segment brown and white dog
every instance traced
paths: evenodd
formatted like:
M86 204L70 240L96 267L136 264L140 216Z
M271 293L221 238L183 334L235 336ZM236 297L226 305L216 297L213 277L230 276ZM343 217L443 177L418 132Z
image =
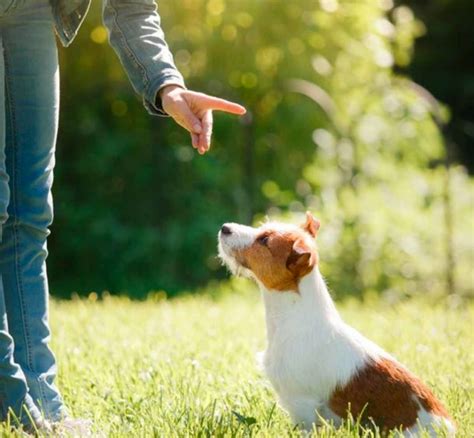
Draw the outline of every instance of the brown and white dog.
M262 290L266 314L267 348L262 357L263 367L279 397L281 405L289 412L294 422L309 430L322 419L339 424L351 414L353 418L360 418L363 424L377 427L384 432L399 428L404 436L416 436L421 428L434 437L440 430L451 436L455 433L454 424L445 408L419 379L382 349L345 323L337 311L318 268L318 255L313 242L321 224L308 212L305 224L298 226L276 223L267 223L258 228L232 223L224 224L219 233L219 255L233 273L246 275L253 278Z

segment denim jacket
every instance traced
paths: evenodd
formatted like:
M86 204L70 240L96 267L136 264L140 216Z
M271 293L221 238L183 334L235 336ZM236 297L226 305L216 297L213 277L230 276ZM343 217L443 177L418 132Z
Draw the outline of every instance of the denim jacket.
M136 92L142 97L146 109L153 115L165 115L157 95L158 91L166 85L175 84L184 87L184 80L174 64L173 57L164 38L156 5L154 0L103 0L103 21L109 32L109 39L110 43L118 55ZM56 31L63 45L68 46L74 38L88 11L92 0L50 0L53 9Z

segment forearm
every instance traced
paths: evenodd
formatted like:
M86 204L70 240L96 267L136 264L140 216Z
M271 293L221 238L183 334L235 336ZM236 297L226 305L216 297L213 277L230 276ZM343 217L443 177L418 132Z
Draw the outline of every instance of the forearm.
M167 85L174 84L184 87L184 80L174 64L173 58L165 40L160 24L160 18L156 10L156 5L153 0L104 0L103 16L105 25L108 29L110 42L120 59L136 92L141 96L148 111L153 114L164 114L160 105L155 103L158 91Z

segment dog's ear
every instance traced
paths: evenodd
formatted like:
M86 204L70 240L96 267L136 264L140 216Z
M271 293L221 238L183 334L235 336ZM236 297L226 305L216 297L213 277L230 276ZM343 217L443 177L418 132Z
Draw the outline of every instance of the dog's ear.
M317 234L320 227L320 221L314 218L314 217L308 210L306 213L306 222L301 226L303 230L310 234L312 237L316 237Z
M312 251L304 241L303 239L297 239L293 244L292 249L287 259L286 264L287 269L297 275L307 271L311 267L312 261Z

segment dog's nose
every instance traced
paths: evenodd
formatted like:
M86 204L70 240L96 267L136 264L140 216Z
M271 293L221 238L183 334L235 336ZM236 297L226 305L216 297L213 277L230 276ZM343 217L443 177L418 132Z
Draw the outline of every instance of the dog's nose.
M221 228L221 233L224 235L228 235L232 234L232 232L231 228L227 225L223 225Z

